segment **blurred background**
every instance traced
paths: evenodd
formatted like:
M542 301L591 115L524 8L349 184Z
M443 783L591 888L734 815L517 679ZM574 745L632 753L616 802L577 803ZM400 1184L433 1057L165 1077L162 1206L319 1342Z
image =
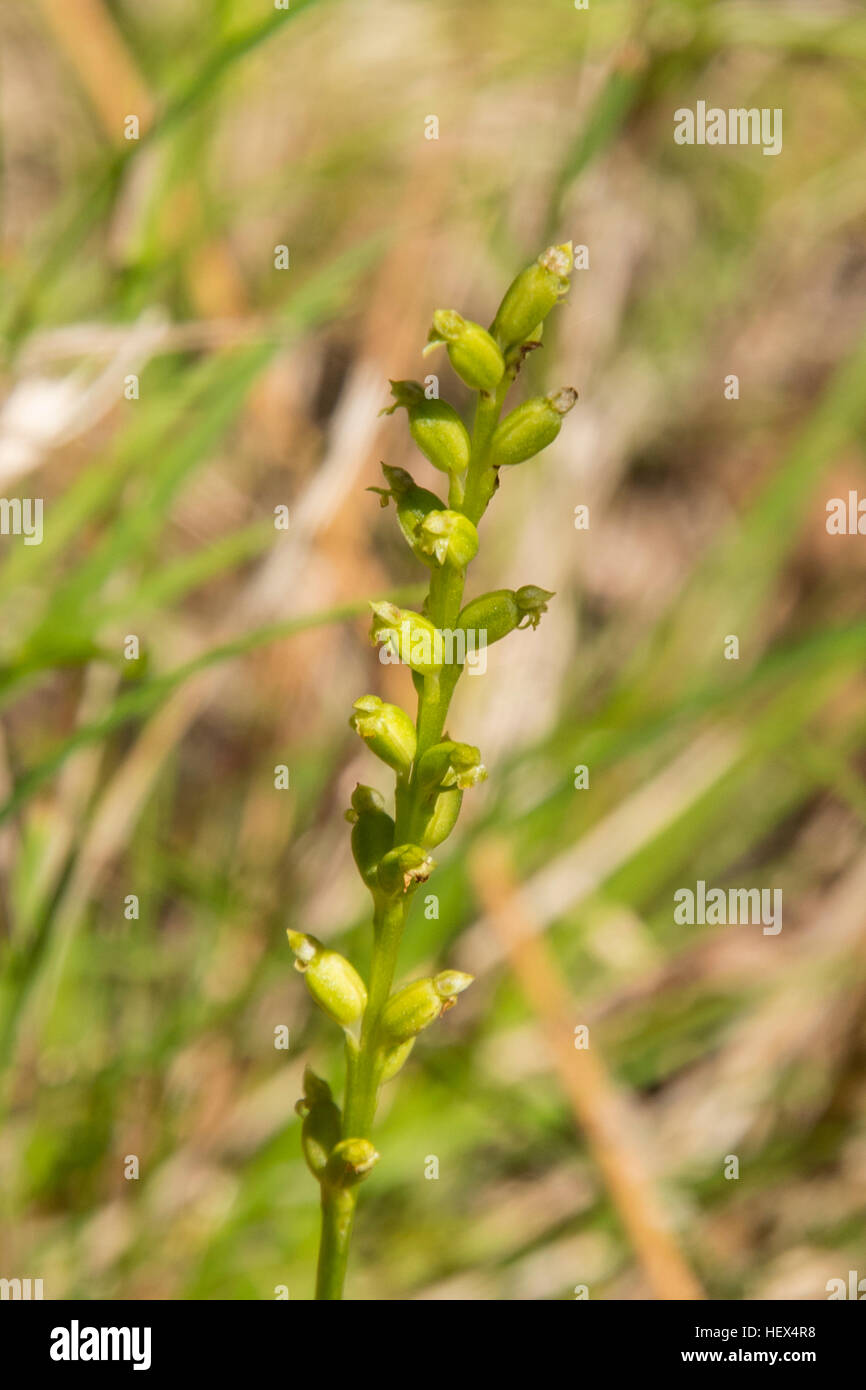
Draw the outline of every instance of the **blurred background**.
M43 544L0 536L0 1275L44 1279L45 1298L308 1298L318 1236L317 1189L302 1163L295 1106L306 1062L342 1086L340 1048L292 969L286 926L314 932L363 965L369 933L343 815L352 786L382 773L346 725L351 699L369 690L411 703L407 673L380 665L367 641L366 599L417 595L418 569L373 495L380 458L435 480L409 445L403 417L378 419L390 378L441 372L443 394L465 405L447 365L419 357L434 308L449 305L487 324L509 279L549 242L572 238L588 255L513 395L573 385L581 397L553 448L502 480L470 589L535 583L557 592L543 624L492 649L486 676L461 683L449 729L481 747L491 778L471 795L434 879L438 920L416 899L400 962L405 976L454 965L478 978L385 1093L376 1139L383 1160L364 1188L348 1293L358 1299L554 1300L695 1297L825 1299L828 1279L866 1274L866 721L863 672L866 540L826 531L826 502L863 486L866 342L866 14L846 0L646 3L486 0L162 0L7 0L2 9L0 495L44 500ZM673 111L698 103L783 109L783 150L675 145ZM673 892L697 883L783 890L783 928L675 925Z

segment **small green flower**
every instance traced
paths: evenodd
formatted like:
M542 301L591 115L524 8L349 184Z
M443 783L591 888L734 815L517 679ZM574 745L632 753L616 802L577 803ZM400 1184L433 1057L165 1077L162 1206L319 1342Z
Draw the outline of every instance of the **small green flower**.
M572 242L551 246L517 276L507 290L491 327L492 334L505 351L534 338L539 326L556 303L567 293L573 261Z
M470 788L487 777L487 770L481 759L480 750L472 745L446 740L427 750L419 760L416 772L416 784L424 791L455 786L461 789Z
M416 844L405 844L395 848L382 858L378 870L379 887L390 897L399 897L413 890L420 883L426 881L435 866L433 861L422 847Z
M380 1032L387 1045L392 1047L406 1042L439 1018L441 1014L456 1003L456 997L472 983L474 977L461 971L448 970L434 977L415 981L398 991L390 998L381 1015Z
M389 485L388 489L373 488L367 489L379 494L382 506L386 506L392 497L396 505L398 525L405 539L417 557L425 564L432 565L437 563L435 556L419 544L419 530L428 515L437 514L445 509L445 504L433 493L418 486L406 470L381 463L382 470Z
M330 1156L324 1178L329 1187L342 1188L354 1186L368 1175L378 1161L380 1156L371 1142L362 1138L350 1138L337 1143Z
M411 436L421 451L436 468L450 474L463 472L468 466L471 453L471 443L466 427L453 407L437 398L428 399L420 383L413 381L390 381L394 403L389 407L384 408L381 414L390 414L400 407L407 409Z
M535 456L555 440L561 429L563 417L571 410L577 399L577 393L571 388L565 388L549 396L530 399L508 414L495 430L490 449L491 463L496 467L518 464Z
M515 600L520 617L517 625L519 629L538 627L542 614L546 612L548 601L555 596L553 592L534 585L524 585L515 592Z
M441 635L429 620L412 610L404 610L391 603L384 601L369 604L374 614L371 629L371 642L386 644L400 661L422 675L431 674L440 670L443 663L443 647Z
M416 748L416 730L411 718L398 706L383 702L379 696L366 695L355 701L349 723L374 753L401 775L405 775L409 770L414 759Z
M344 1029L353 1030L362 1017L367 1001L367 991L362 979L350 962L338 953L327 948L315 937L288 929L287 934L289 944L296 957L295 968L304 975L310 994L323 1011Z
M529 584L516 591L503 589L490 592L470 602L461 612L458 621L458 626L468 632L474 633L476 645L489 645L499 640L518 628L537 627L553 593Z
M417 548L423 557L431 557L438 566L447 565L455 569L464 569L477 553L479 541L477 529L471 521L461 513L446 509L428 512L420 523L417 533Z
M452 367L466 384L475 390L490 392L496 389L504 374L505 362L499 345L481 325L465 319L455 310L436 310L424 355L439 345L445 344Z

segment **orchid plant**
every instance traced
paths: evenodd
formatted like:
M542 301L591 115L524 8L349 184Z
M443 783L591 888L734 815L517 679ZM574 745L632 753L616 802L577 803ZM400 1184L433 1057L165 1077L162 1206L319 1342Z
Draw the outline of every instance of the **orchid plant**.
M463 603L467 569L479 549L478 525L498 487L501 468L526 462L554 441L577 396L571 387L525 401L502 417L506 397L528 353L541 345L544 319L568 292L573 250L569 243L550 247L514 279L488 330L451 309L435 311L425 353L444 348L454 372L477 394L471 433L455 408L416 381L392 381L390 413L405 408L411 438L425 458L447 479L447 501L418 484L405 469L383 465L385 487L376 489L383 507L394 504L399 529L415 556L429 570L429 591L420 612L374 601L371 640L409 668L417 697L416 716L372 693L356 699L349 723L371 750L395 775L393 814L378 789L358 784L348 811L354 860L372 900L373 945L369 980L365 982L349 961L310 935L290 930L288 940L313 999L345 1033L346 1085L341 1108L327 1083L308 1067L299 1108L304 1156L321 1189L322 1220L316 1299L335 1300L342 1296L359 1186L379 1160L371 1137L380 1089L402 1069L420 1033L454 1005L473 977L450 968L392 991L400 945L413 894L435 869L432 854L454 830L464 794L487 776L478 747L450 739L445 727L454 689L471 655L519 628L536 627L552 594L534 585L493 591Z

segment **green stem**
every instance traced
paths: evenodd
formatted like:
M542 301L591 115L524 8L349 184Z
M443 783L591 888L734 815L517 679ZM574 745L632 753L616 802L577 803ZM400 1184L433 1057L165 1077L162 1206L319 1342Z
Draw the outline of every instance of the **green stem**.
M378 1101L380 1067L377 1035L380 1017L392 987L409 900L378 902L374 916L374 938L368 994L359 1047L347 1046L347 1077L342 1130L343 1138L370 1138ZM322 1221L316 1299L341 1299L357 1200L358 1186L338 1188L322 1183ZM480 394L473 429L472 454L466 477L465 495L455 484L448 500L476 524L489 501L490 471L486 465L490 444L513 373L508 372L494 395ZM416 762L421 754L441 740L460 667L452 664L425 678L418 698ZM463 598L466 571L443 567L432 572L427 605L429 620L440 630L455 630ZM421 798L413 779L397 784L395 845L410 841Z
M367 1004L364 1015L360 1048L353 1063L350 1059L343 1125L343 1138L369 1138L375 1113L378 1091L378 1072L376 1038L380 1016L391 990L407 908L407 900L403 898L377 908L374 920L374 942Z
M357 1199L357 1187L335 1188L322 1184L322 1219L315 1300L340 1300L342 1295Z
M490 471L487 465L490 444L497 425L505 397L514 378L514 369L507 369L494 394L480 393L473 428L471 460L467 474L465 492L461 510L477 526L492 494Z
M379 1017L391 990L406 912L406 900L378 905L374 919L374 944L367 1006L364 1015L360 1049L347 1045L347 1081L342 1132L344 1138L369 1138L375 1114L379 1088L376 1037ZM322 1220L316 1292L316 1300L341 1300L357 1199L357 1186L336 1188L322 1183Z
M465 571L447 565L432 572L428 600L428 612L431 622L441 630L453 628L456 624L460 610L465 579Z

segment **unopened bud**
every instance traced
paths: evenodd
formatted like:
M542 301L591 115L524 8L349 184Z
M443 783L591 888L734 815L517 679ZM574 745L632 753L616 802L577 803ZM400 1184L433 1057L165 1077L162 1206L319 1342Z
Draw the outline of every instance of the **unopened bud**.
M507 290L491 327L491 332L504 351L530 340L535 340L539 326L556 303L567 293L573 261L572 243L568 242L548 249L518 275Z
M370 606L373 612L371 639L375 643L386 643L402 663L421 675L432 674L441 669L443 657L443 645L441 635L429 620L415 611L401 609L389 602L371 602Z
M408 772L415 757L416 745L416 730L410 716L398 706L383 702L379 696L367 695L355 701L349 723L374 753L401 775Z
M429 511L419 526L417 536L418 549L425 556L431 557L439 566L447 565L456 569L464 569L477 553L479 542L477 529L471 521L461 513L450 510Z
M403 535L415 554L424 563L430 565L437 563L436 558L419 544L419 529L427 516L441 512L446 506L435 494L418 486L406 470L381 463L389 489L369 488L379 494L384 506L393 497L396 507L398 524Z
M474 977L461 971L448 970L434 977L415 981L395 993L385 1005L380 1020L381 1035L388 1046L396 1046L415 1036L434 1021L456 1002L456 997L472 983Z
M461 473L468 467L471 450L469 434L459 415L448 403L437 398L428 399L420 383L413 381L390 381L394 403L379 413L390 414L402 406L407 410L410 433L417 446L434 466L447 473Z
M464 382L475 390L488 392L494 390L501 380L505 369L504 359L498 344L482 326L464 318L455 310L439 310L434 314L425 354L440 344L445 343L451 365Z
M529 626L537 627L542 614L546 611L548 600L553 597L553 593L529 584L516 591L504 590L493 591L470 602L462 611L458 620L458 628L474 633L476 645L490 645L516 629Z
M549 445L559 434L564 416L576 403L577 393L571 388L564 388L548 396L530 399L519 406L502 420L494 433L490 448L490 458L495 467L518 464L534 456Z
M360 1138L349 1138L338 1143L331 1153L325 1176L327 1183L334 1187L350 1187L362 1180L372 1169L378 1161L380 1156L369 1140Z
M362 979L350 962L338 953L326 948L316 937L289 929L287 933L289 944L296 957L295 968L304 974L310 994L323 1011L344 1029L353 1029L361 1019L367 1002L367 991Z
M426 881L435 866L433 861L421 846L414 844L405 844L395 848L381 860L378 870L378 880L381 888L389 897L398 897L414 889L418 883Z
M301 1135L302 1150L308 1166L315 1177L320 1178L324 1171L333 1148L340 1142L341 1118L340 1111L333 1099L329 1084L314 1073L308 1066L304 1075L304 1097L296 1103L295 1111L303 1120Z
M346 813L346 819L352 823L351 843L353 855L360 874L365 884L374 892L378 888L377 870L380 860L393 848L394 832L394 821L384 808L384 801L380 794L372 788L358 784L352 794L351 807Z

